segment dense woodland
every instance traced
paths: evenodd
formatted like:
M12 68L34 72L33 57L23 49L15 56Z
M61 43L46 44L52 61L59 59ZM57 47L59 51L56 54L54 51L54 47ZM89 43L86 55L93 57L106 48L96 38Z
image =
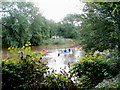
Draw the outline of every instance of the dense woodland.
M2 64L3 66L3 89L7 89L4 87L28 89L33 88L39 88L51 90L53 89L64 90L71 90L75 89L78 90L82 88L88 89L95 88L120 88L120 2L108 2L86 3L83 9L83 14L69 14L61 21L57 23L52 20L48 20L41 14L39 9L34 3L26 2L3 2L2 5L2 18L1 16L2 22L2 43L3 47L13 46L14 48L8 48L13 53L20 51L24 51L25 55L17 61L13 59L8 58L4 59ZM34 60L39 59L34 55L30 53L30 47L27 46L33 44L31 45L37 46L43 44L43 40L49 40L53 36L61 36L64 38L68 38L76 40L82 48L86 53L86 57L75 63L71 65L71 69L69 73L62 72L57 75L53 70L53 74L49 74L45 77L42 76L47 72L48 67L40 62ZM96 51L100 52L104 52L108 51L110 53L107 55L95 54ZM70 78L77 77L77 79L73 82ZM28 69L29 73L25 71ZM104 82L105 79L108 82ZM13 82L15 83L10 83L10 81ZM18 47L17 50L15 47ZM28 42L28 44L25 43ZM24 46L26 47L21 47Z
M78 27L77 22L81 21L79 19L79 15L69 15L65 17L63 21L56 23L52 20L48 20L40 13L39 9L36 5L32 3L18 2L11 2L13 3L7 2L9 3L1 3L3 4L2 11L2 35L3 47L6 46L17 46L15 47L23 46L27 41L31 42L31 44L36 46L37 45L41 45L43 42L43 40L50 39L52 35L53 36L61 36L65 38L77 38L79 35L79 29L78 31L79 25Z

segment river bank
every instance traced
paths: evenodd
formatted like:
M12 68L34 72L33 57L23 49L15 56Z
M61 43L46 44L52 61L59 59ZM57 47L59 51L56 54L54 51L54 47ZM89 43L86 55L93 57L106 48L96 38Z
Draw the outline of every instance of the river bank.
M64 45L68 44L72 44L75 45L75 42L71 39L57 38L59 39L53 39L45 40L43 41L43 45L49 45L50 44L59 45L66 44Z

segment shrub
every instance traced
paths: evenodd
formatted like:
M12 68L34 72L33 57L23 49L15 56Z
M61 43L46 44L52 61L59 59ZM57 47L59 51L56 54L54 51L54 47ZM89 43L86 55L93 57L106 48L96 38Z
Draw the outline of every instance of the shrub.
M76 86L71 79L72 77L70 73L71 72L66 72L66 71L62 69L60 73L56 73L55 70L52 70L52 73L50 73L46 76L43 84L43 88L46 90L77 90L77 87Z
M110 64L110 75L111 73L114 77L115 76L120 73L120 57L116 56L115 56L108 58L107 62L109 66Z
M94 87L99 83L103 81L103 79L110 77L111 77L110 70L110 66L108 65L106 60L104 60L103 56L89 56L85 58L84 58L78 62L74 63L72 66L71 70L77 78L76 82L78 83L79 88L90 88Z
M14 89L25 89L31 87L29 86L34 86L39 82L43 80L43 76L45 72L46 73L48 68L45 63L41 62L40 63L39 57L40 59L41 54L34 54L31 52L31 48L29 47L30 43L26 44L21 48L10 47L9 49L11 53L17 55L17 57L16 58L12 58L8 57L7 58L2 60L2 89L4 90L11 89L9 90Z
M111 79L105 80L97 85L95 88L102 88L108 90L110 89L108 88L114 88L119 89L120 87L120 74L118 74L118 75Z

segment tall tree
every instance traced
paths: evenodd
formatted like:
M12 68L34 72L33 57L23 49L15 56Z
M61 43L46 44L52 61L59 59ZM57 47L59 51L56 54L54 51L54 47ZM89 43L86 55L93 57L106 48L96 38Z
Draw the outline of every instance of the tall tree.
M43 39L49 38L49 31L50 33L48 26L47 20L40 14L39 8L34 5L33 3L27 2L3 2L2 5L3 6L2 9L3 14L2 19L2 23L3 29L2 27L3 35L2 39L3 41L3 46L23 46L27 41L31 41L32 45L39 45L41 44Z
M119 25L120 25L118 20L120 19L120 14L119 10L117 13L112 13L113 9L108 6L109 5L103 6L99 6L95 4L90 4L88 3L84 9L86 13L85 14L85 18L84 16L81 32L81 43L87 51L88 50L93 50L93 51L97 50L101 51L109 49L113 49L117 48L118 51L120 48L119 43L120 43L119 41L120 37L119 30L120 32L119 28L120 29ZM117 19L116 17L117 15Z
M58 32L59 24L54 22L53 20L47 20L50 31L50 37L55 36L59 35L58 34Z
M30 40L31 36L31 32L29 32L29 21L28 17L29 13L28 14L27 9L31 6L32 8L32 4L31 3L27 3L21 2L23 3L17 2L3 2L2 5L3 6L2 9L3 14L2 23L3 28L2 29L3 35L2 39L3 41L3 45L8 46L20 46L24 45L25 42Z
M50 38L50 31L48 23L46 19L40 14L39 14L36 16L35 17L31 25L31 28L30 28L32 32L32 39L31 37L30 41L32 44L33 45L38 45L42 44L43 40L46 39Z
M78 38L79 34L79 32L78 28L80 28L81 20L80 15L76 14L69 14L63 19L64 20L60 22L59 24L59 28L58 32L59 30L59 35L64 37L67 38L71 38L75 39Z

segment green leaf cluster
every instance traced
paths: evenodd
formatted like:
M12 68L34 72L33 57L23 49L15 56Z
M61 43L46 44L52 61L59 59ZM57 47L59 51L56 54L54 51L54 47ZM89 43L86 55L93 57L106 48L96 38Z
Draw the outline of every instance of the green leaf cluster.
M120 27L120 11L115 12L117 13L112 13L114 8L113 7L113 6L118 5L119 5L119 2L111 2L107 3L103 3L102 6L97 5L99 4L93 3L88 3L85 5L84 12L86 13L80 16L83 16L82 21L82 23L80 31L80 43L83 47L84 50L88 52L89 51L95 53L93 52L97 50L99 51L110 50L108 51L112 50L116 50L117 48L118 52L116 52L119 56L120 48L120 29L119 31ZM116 4L114 5L110 7L111 4Z
M49 26L50 28L49 21L44 17L43 17L39 11L39 9L34 3L30 2L2 2L2 14L3 12L2 19L2 41L3 47L7 46L7 47L9 46L20 47L24 45L27 41L31 42L32 45L39 45L43 43L41 42L45 39L51 38L50 37L50 30Z
M76 81L78 85L79 88L85 88L89 89L94 87L99 83L103 81L104 79L113 77L114 75L114 70L112 70L110 69L114 67L110 65L113 65L111 64L110 64L108 60L105 60L103 56L98 56L94 55L96 56L89 56L85 58L84 58L77 62L73 64L71 69L73 74L73 75L77 77ZM115 70L115 67L114 68Z
M40 61L40 56L43 54L35 54L31 53L31 48L29 47L30 43L29 42L24 46L20 48L10 47L9 49L11 53L17 55L15 56L19 56L15 58L8 57L2 60L2 89L4 90L8 89L8 88L12 90L13 89L26 89L30 87L36 86L37 88L36 84L40 83L43 79L44 78L44 74L46 73L48 68L44 62Z
M63 69L61 69L60 73L56 73L56 72L53 68L52 72L49 72L47 76L46 75L45 80L43 84L44 89L50 90L48 89L52 90L53 88L55 90L59 89L62 90L77 89L76 85L74 84L72 80L71 81L72 76L70 72L67 72Z

